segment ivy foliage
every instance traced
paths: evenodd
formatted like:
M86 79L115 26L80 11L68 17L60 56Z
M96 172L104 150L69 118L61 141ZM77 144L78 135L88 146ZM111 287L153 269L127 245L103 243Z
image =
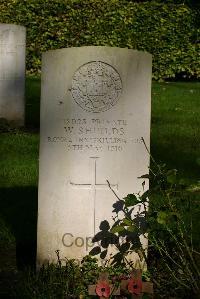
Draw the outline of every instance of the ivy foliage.
M163 3L156 1L137 2L128 0L8 0L6 1L0 0L0 23L13 23L23 25L27 27L27 69L29 73L36 73L40 72L41 66L41 53L48 50L63 48L95 45L100 46L114 46L133 49L150 52L153 56L153 78L156 80L162 80L176 77L195 78L200 78L200 63L198 57L198 52L200 48L198 41L198 11L185 4L175 4L170 1Z

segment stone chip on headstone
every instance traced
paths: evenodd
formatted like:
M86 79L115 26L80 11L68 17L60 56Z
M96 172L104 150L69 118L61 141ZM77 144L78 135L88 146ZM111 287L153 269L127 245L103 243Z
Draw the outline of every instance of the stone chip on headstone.
M25 27L17 25L11 24L0 24L0 119L4 119L13 124L21 126L24 125L24 115L25 105L24 101L25 85L25 61L26 31Z
M112 221L112 204L117 200L108 185L107 180L120 198L124 197L128 194L143 191L139 176L148 173L149 156L141 139L143 137L148 147L150 142L151 71L151 54L127 49L104 47L84 47L55 50L43 54L42 69L41 118L39 185L38 222L38 245L37 252L38 266L47 261L56 262L55 250L59 249L62 257L80 259L91 251L91 239L98 230L100 222L105 219ZM148 186L148 180L145 185L146 190ZM142 244L147 245L145 239Z

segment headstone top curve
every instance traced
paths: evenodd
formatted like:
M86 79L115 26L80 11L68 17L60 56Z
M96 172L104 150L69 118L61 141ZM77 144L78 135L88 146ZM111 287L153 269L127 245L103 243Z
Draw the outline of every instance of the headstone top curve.
M4 27L7 28L5 27L12 28L10 27L17 28L19 29L20 28L24 30L26 30L26 27L22 25L14 24L4 23L0 23L0 27Z
M97 50L101 50L118 51L123 51L129 53L136 53L149 56L152 57L152 54L146 51L139 51L135 49L123 48L118 47L102 46L83 46L79 47L75 47L63 48L51 50L46 51L41 54L45 56L47 55L56 54L67 51L80 51L89 50L93 48L93 49Z

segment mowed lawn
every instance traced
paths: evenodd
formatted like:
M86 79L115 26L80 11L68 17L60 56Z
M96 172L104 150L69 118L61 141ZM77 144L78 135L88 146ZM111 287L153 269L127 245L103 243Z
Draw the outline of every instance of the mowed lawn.
M151 138L151 152L155 159L158 161L166 163L169 168L176 168L184 178L194 180L200 179L200 83L154 83L152 90L152 115Z
M40 94L40 78L28 78L26 81L26 128L22 130L2 130L0 137L0 214L15 237L17 245L17 254L19 263L33 262L35 255L37 214L37 195L39 152L39 116ZM169 168L176 168L179 172L181 177L188 180L193 184L199 180L200 168L200 83L186 83L174 82L172 83L153 83L152 90L152 114L151 137L151 152L155 160L159 163L166 163ZM141 122L145 121L141 116Z

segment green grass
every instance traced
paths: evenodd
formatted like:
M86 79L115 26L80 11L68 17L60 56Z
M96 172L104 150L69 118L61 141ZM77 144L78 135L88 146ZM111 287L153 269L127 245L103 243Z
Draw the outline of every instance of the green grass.
M26 130L11 130L0 134L0 157L1 155L0 164L0 221L6 224L15 239L17 254L17 262L19 268L29 264L33 265L35 263L36 245L37 208L37 193L38 177L39 155L39 127L40 79L36 78L27 78L26 83ZM4 240L7 233L7 231L2 225L2 230L0 230L0 239Z
M15 237L17 245L17 257L19 264L33 262L35 257L36 235L37 207L38 162L39 154L39 118L40 78L29 78L26 81L26 129L20 130L11 130L0 135L0 154L1 158L0 163L0 210L1 216L12 232ZM166 163L171 168L177 168L183 178L198 181L200 168L196 160L200 157L200 83L153 83L152 92L152 115L151 138L151 150L152 154L157 161Z
M1 167L0 178L1 186L7 187L26 186L37 186L38 176L38 150L39 138L38 134L34 133L17 132L13 134L14 133L7 133L1 134L1 146L0 153L3 158L1 162Z
M151 141L151 151L156 160L164 162L171 168L177 168L180 172L182 176L188 179L199 179L199 174L200 168L196 160L200 157L200 83L154 83L152 91L152 118Z

